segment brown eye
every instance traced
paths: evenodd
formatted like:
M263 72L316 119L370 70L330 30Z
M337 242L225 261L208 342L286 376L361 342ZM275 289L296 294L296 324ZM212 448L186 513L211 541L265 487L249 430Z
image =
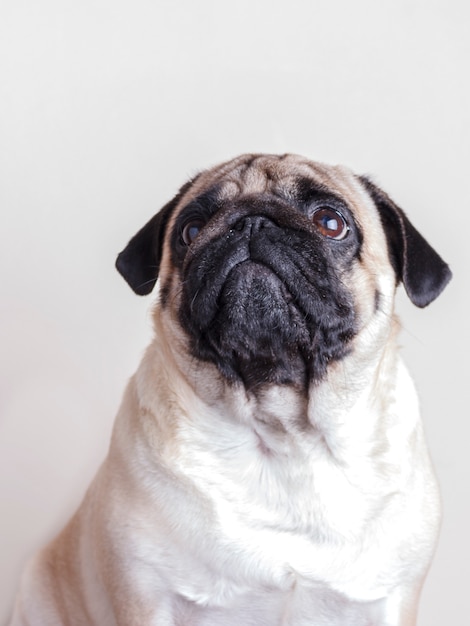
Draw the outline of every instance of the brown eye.
M181 238L185 245L189 246L194 240L197 236L204 225L204 221L200 219L193 219L185 224L181 232Z
M312 220L317 229L323 236L337 240L341 240L345 238L349 231L349 227L346 221L342 215L334 209L327 207L323 207L316 210L313 215Z

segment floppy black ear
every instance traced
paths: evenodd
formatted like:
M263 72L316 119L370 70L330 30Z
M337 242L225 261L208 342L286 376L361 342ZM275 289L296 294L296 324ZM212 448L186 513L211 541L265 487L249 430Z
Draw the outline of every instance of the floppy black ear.
M426 306L439 296L453 275L448 266L409 221L405 214L390 198L387 194L366 177L359 178L376 204L388 242L390 257L398 279L403 282L407 294L415 305L422 308Z
M148 295L153 289L158 277L164 237L168 222L174 210L187 190L191 186L192 181L182 187L178 194L147 222L129 242L125 249L118 256L116 262L116 268L137 295Z

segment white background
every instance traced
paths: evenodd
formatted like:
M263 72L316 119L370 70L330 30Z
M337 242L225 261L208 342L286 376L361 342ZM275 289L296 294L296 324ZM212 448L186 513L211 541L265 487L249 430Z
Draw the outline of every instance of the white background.
M6 619L25 558L56 533L77 505L106 451L112 423L126 380L133 372L150 337L149 300L135 296L113 268L115 256L135 231L174 194L190 174L243 151L298 152L314 159L347 164L360 173L370 173L407 212L415 224L453 268L455 279L441 297L424 312L414 308L401 293L397 304L403 321L403 352L419 387L430 447L442 486L445 515L439 548L423 594L419 626L468 625L469 541L469 376L468 289L470 214L468 187L470 164L469 102L470 12L466 0L285 0L131 0L0 0L0 624Z

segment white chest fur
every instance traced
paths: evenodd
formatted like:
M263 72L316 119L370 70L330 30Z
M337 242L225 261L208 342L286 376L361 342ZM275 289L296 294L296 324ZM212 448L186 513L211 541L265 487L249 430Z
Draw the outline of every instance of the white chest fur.
M258 602L261 613L271 593L282 602L281 613L307 609L317 612L323 603L344 601L354 613L357 603L368 603L367 615L404 583L403 579L421 576L422 558L416 566L416 555L432 551L436 522L435 508L437 496L422 436L413 386L404 368L399 365L386 412L378 416L379 407L371 404L370 387L364 388L346 414L331 404L327 421L319 393L317 406L304 407L304 420L299 421L299 403L286 392L272 392L262 403L236 400L221 411L220 404L206 405L187 390L187 397L180 393L180 418L172 435L157 433L158 458L148 456L148 429L141 441L141 467L134 466L136 492L149 489L156 503L155 514L140 522L137 560L146 564L182 602L212 611L230 610L224 621L246 605ZM139 397L146 397L141 380ZM322 415L329 429L321 428ZM353 613L346 611L345 624ZM265 623L275 623L271 615ZM269 607L278 606L271 598ZM304 624L299 617L293 623Z

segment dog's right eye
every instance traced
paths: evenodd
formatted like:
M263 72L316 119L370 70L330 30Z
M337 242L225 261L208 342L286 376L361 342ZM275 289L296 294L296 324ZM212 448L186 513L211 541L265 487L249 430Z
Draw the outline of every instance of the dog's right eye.
M203 227L205 223L202 219L191 219L190 221L186 222L182 229L181 234L181 238L184 244L188 246L192 243L199 233Z

